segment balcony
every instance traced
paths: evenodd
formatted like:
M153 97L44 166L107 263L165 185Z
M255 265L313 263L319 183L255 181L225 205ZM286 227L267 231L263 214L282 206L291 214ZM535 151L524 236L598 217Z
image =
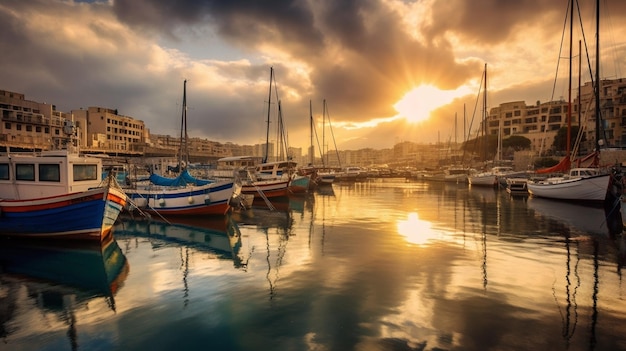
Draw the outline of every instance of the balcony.
M13 122L18 122L27 124L48 125L50 120L42 115L38 114L25 114L22 112L6 111L6 109L2 115L2 121Z

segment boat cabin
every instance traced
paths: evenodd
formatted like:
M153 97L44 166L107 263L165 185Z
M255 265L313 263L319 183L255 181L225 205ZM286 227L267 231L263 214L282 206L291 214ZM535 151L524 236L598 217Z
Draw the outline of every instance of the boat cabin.
M102 181L102 162L99 158L83 156L64 150L57 150L53 151L43 151L39 153L13 153L0 155L0 199L28 199L53 196L70 193L85 191L100 186Z
M600 174L598 168L573 168L569 171L568 176L570 178L585 178L595 176Z
M283 175L288 176L294 173L297 165L297 163L293 161L278 161L274 162L270 162L259 164L255 169L257 177L261 179L279 179L283 177Z

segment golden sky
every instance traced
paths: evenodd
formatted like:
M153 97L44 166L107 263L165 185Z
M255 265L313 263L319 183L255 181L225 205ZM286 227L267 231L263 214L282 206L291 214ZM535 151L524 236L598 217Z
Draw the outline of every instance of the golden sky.
M290 146L306 148L310 145L309 110L311 105L321 143L323 103L324 99L338 149L387 148L401 141L429 143L463 141L464 130L475 129L481 117L477 98L485 63L488 67L488 108L504 102L522 100L528 104L567 97L567 84L557 84L553 95L554 77L567 72L568 32L563 36L569 0L412 0L317 0L271 1L205 0L161 1L153 0L68 1L54 0L5 0L0 3L0 89L24 93L29 100L52 103L61 111L98 106L118 109L120 114L143 120L153 133L179 135L183 82L186 78L189 136L242 144L264 143L266 135L270 67L274 68L278 96ZM619 68L625 64L626 0L601 0L602 79L624 77ZM580 17L592 64L595 60L595 0L578 0L574 39L576 44L582 36ZM325 132L327 148L334 149L328 128ZM271 122L271 139L276 140L276 122ZM588 70L583 69L582 82L590 80Z

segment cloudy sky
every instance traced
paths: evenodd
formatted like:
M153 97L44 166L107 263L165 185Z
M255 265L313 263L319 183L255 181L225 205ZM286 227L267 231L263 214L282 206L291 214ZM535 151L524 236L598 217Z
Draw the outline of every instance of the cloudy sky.
M276 89L290 146L306 148L310 143L310 109L311 105L320 144L324 134L328 149L334 148L332 135L339 149L386 148L403 141L431 143L463 140L464 131L477 125L482 107L478 95L485 63L488 67L488 108L504 102L522 100L529 104L567 96L567 84L554 84L555 78L567 70L568 45L561 49L568 0L256 0L111 0L107 1L35 0L1 0L0 15L0 89L24 93L27 99L55 104L61 112L92 106L116 108L120 114L143 120L153 133L175 135L179 134L183 81L187 78L188 127L190 136L241 144L263 143L266 137L270 68L274 69ZM626 0L601 0L602 78L624 77L620 69L626 62ZM595 51L595 0L577 0L589 51ZM270 139L276 139L276 97L273 93ZM333 129L322 131L323 100ZM577 43L582 34L577 18L574 39ZM583 69L583 82L589 80L589 73Z

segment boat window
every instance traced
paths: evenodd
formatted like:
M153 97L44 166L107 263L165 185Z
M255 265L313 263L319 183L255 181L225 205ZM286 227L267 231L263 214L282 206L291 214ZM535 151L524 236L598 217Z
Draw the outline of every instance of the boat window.
M39 180L41 181L60 182L60 168L59 164L39 164Z
M9 165L5 163L1 164L0 165L0 180L9 180Z
M97 164L74 164L73 167L73 180L76 181L93 180L97 180Z
M19 180L30 181L34 181L35 179L35 168L34 164L16 164L16 179Z

